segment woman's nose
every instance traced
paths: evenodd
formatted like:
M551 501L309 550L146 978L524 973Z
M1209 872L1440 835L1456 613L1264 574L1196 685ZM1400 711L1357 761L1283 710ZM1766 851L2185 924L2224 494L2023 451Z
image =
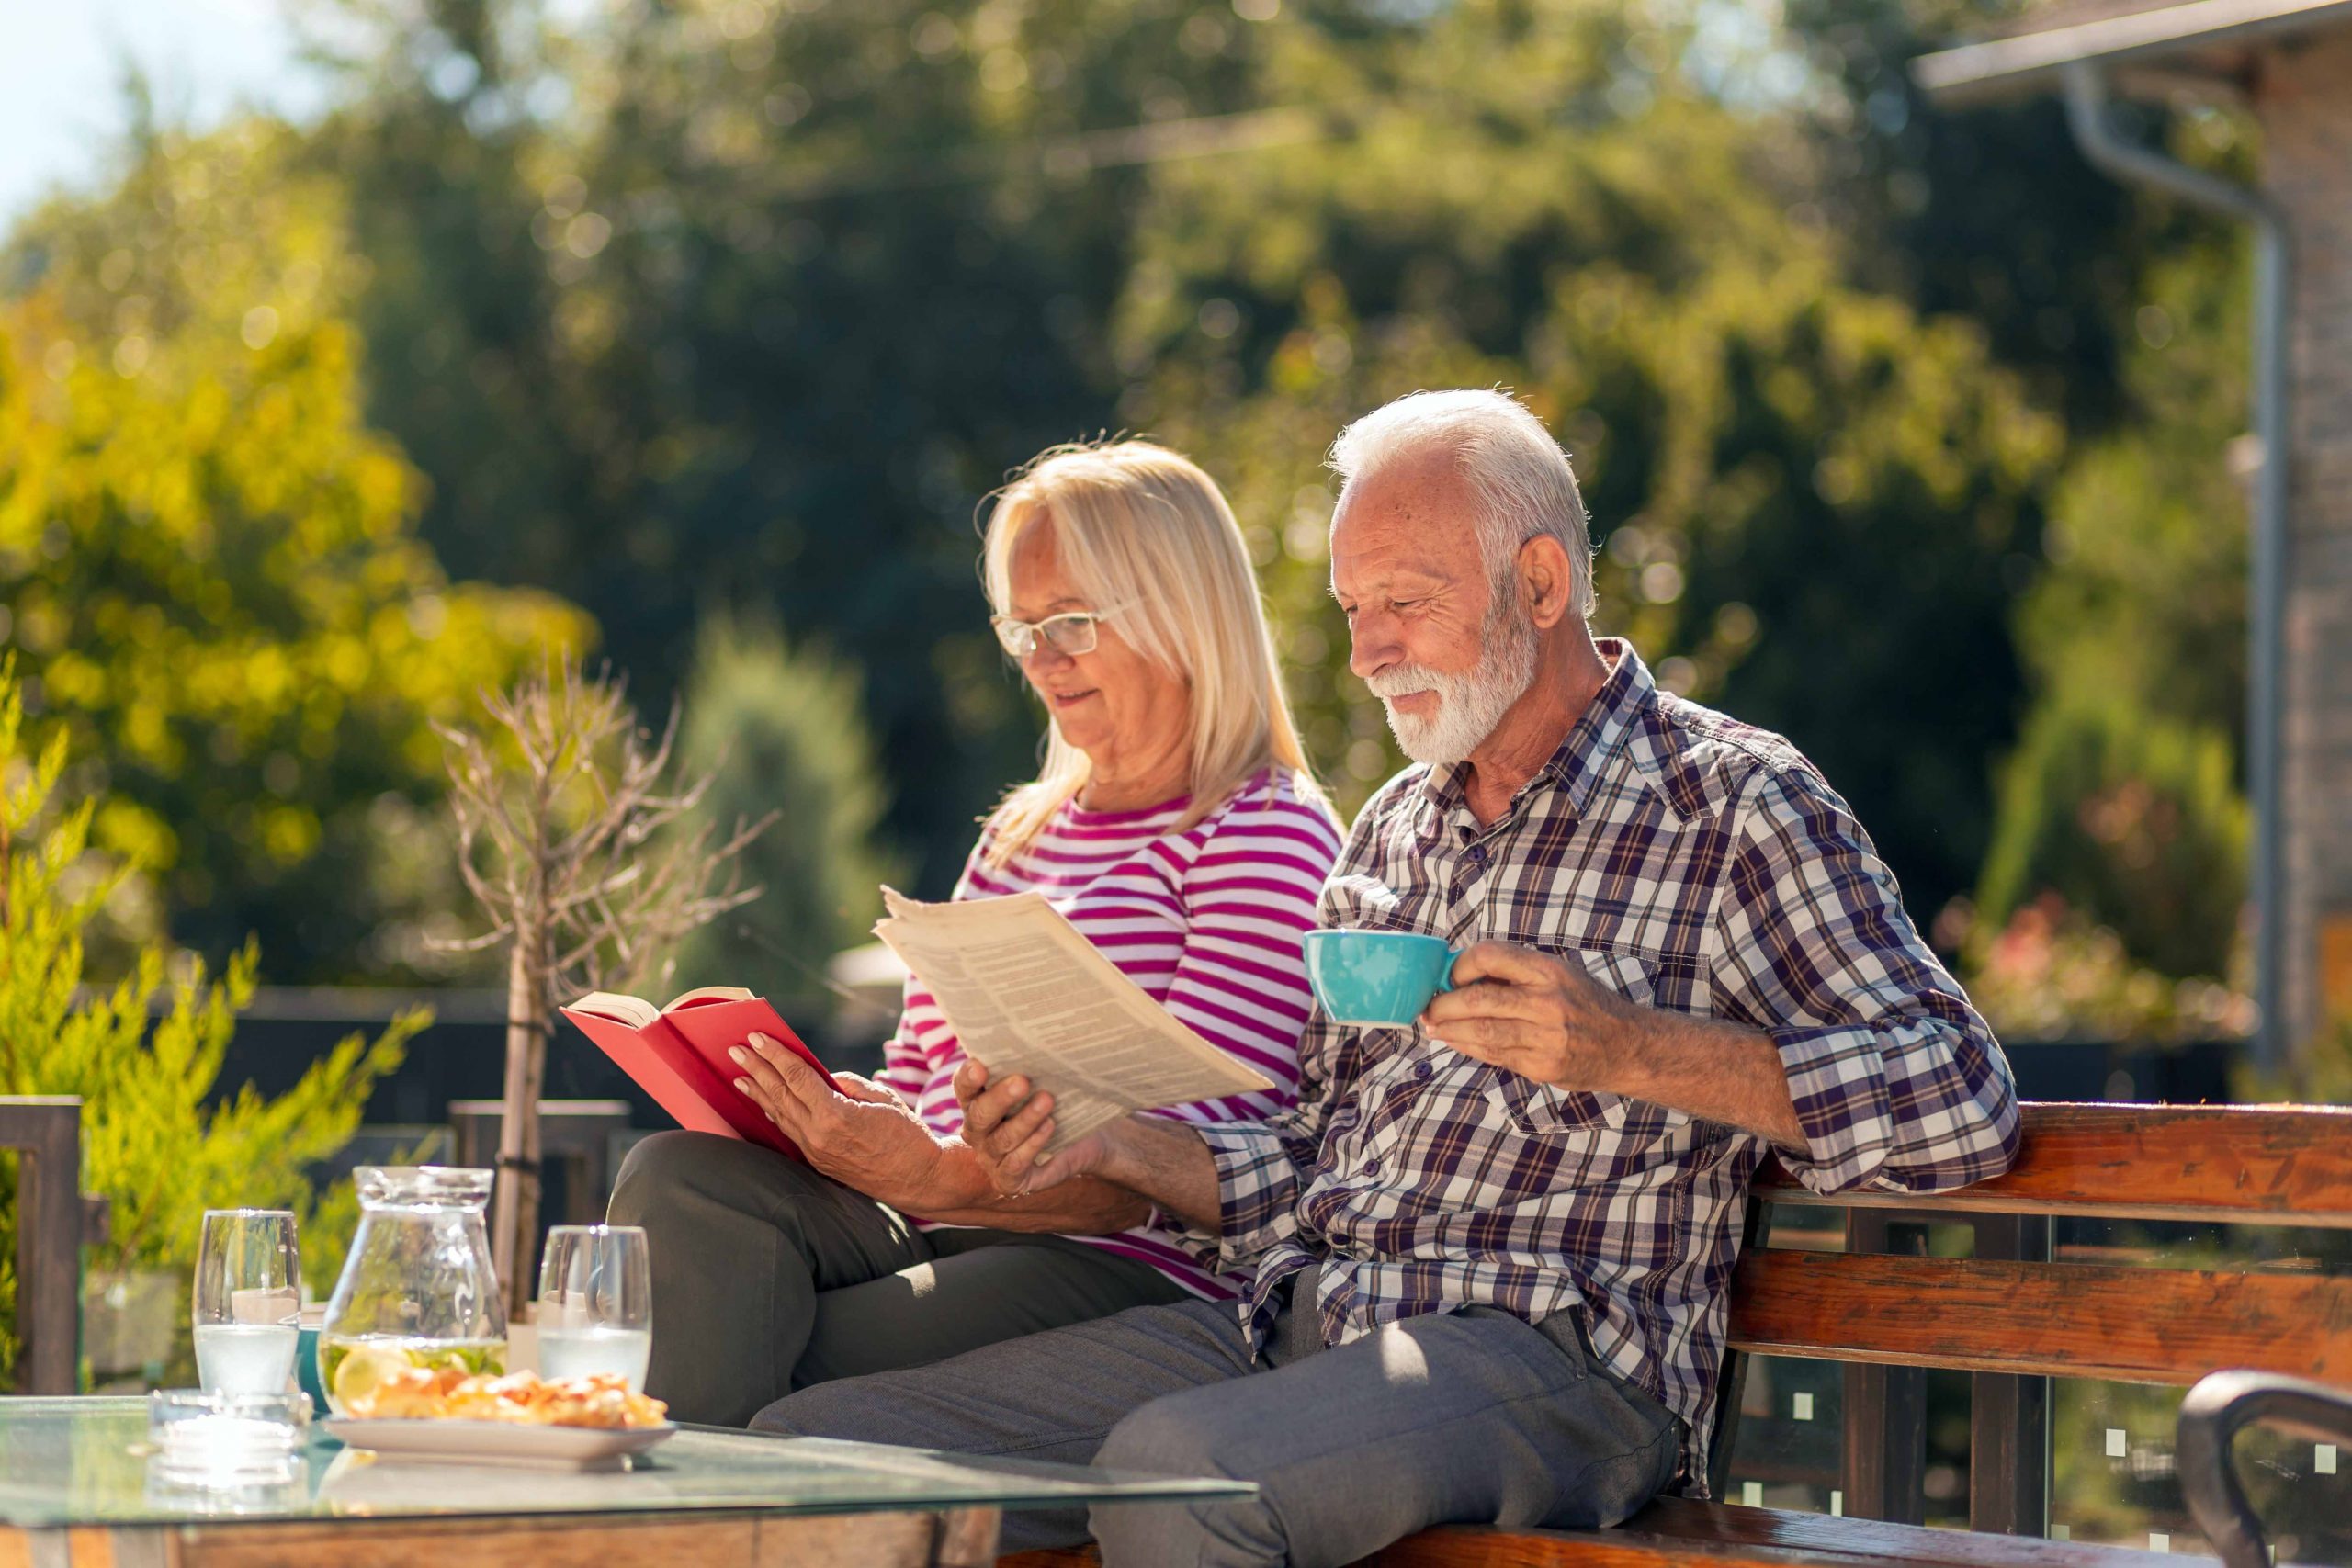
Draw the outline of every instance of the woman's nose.
M1073 656L1061 652L1041 637L1035 643L1028 656L1022 660L1023 670L1034 682L1049 674L1059 673L1074 663Z

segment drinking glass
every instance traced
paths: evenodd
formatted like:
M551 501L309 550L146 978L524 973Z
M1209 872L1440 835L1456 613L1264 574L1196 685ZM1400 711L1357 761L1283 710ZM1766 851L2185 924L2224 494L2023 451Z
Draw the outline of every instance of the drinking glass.
M295 1215L288 1211L240 1209L206 1212L203 1218L193 1305L193 1332L199 1380L206 1392L229 1394L280 1394L289 1388L298 1344L300 1282Z
M606 1371L625 1376L632 1391L641 1391L650 1355L651 1337L649 1247L645 1230L635 1226L586 1225L552 1227L543 1258L536 1321L541 1374L549 1379Z

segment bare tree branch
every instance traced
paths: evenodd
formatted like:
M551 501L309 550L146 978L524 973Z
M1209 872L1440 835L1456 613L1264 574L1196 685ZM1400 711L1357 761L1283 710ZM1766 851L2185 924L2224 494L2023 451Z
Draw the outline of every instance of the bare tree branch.
M699 806L712 782L709 773L681 787L666 783L682 722L674 704L657 739L640 728L625 697L625 682L605 667L592 678L569 659L481 697L486 730L435 724L446 749L459 876L491 923L483 935L434 943L444 952L476 952L501 945L509 948L508 1056L493 1251L514 1314L527 1305L526 1239L536 1235L539 1187L537 1106L549 1022L558 999L588 989L634 986L652 971L666 976L676 943L692 931L757 897L761 889L741 887L740 852L777 818L773 812L715 844L707 823L658 840Z

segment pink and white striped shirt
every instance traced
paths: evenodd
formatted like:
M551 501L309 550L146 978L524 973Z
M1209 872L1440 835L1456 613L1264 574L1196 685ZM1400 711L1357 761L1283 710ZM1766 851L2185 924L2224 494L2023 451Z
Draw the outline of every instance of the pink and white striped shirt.
M1027 847L1001 867L984 864L993 829L984 829L953 896L959 900L1037 890L1137 985L1203 1037L1273 1081L1275 1091L1186 1105L1158 1112L1196 1123L1261 1120L1293 1103L1297 1081L1297 1046L1311 1004L1300 942L1340 847L1338 829L1324 807L1301 797L1285 770L1254 775L1227 804L1182 833L1172 831L1189 802L1182 798L1137 811L1101 812L1065 803ZM964 1051L927 988L910 976L899 1026L887 1047L880 1080L910 1104L928 1126L944 1137L961 1132L963 1115L951 1083ZM1207 1299L1232 1299L1237 1286L1181 1250L1170 1233L1147 1225L1111 1235L1072 1238L1148 1263L1184 1289Z

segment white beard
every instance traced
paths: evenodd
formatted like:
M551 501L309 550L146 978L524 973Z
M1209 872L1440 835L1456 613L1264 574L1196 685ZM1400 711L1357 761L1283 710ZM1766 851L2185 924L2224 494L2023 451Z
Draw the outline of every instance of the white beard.
M1538 646L1537 632L1512 597L1498 605L1499 614L1489 615L1483 639L1487 647L1478 664L1468 673L1450 674L1416 665L1395 666L1368 679L1367 687L1383 701L1388 722L1401 750L1415 761L1430 764L1458 763L1484 742L1533 682ZM1423 718L1399 712L1393 699L1421 692L1432 692L1438 698L1437 713Z

